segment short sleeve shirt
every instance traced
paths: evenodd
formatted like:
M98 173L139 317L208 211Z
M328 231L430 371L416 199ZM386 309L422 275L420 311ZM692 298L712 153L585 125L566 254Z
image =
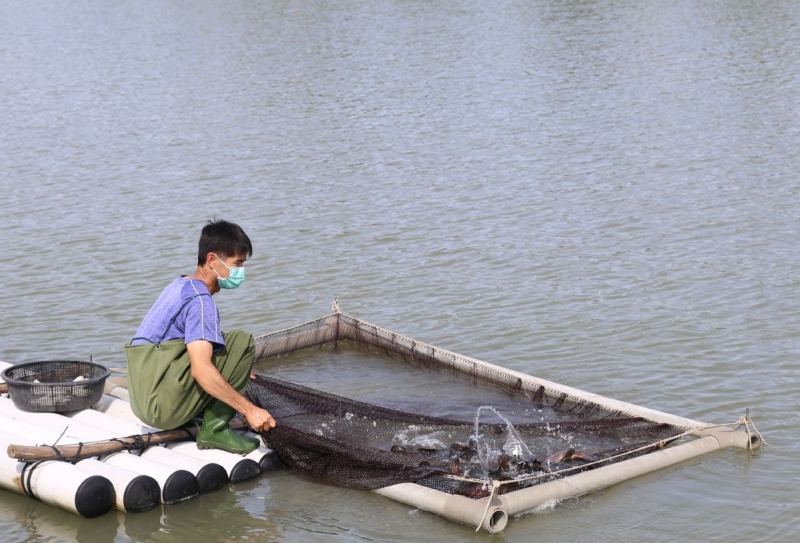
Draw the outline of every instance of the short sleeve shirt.
M206 286L201 280L179 277L167 286L148 312L140 325L132 344L159 343L166 341L180 339L187 344L193 341L202 340L211 342L215 351L224 346L224 341L221 330L219 312Z

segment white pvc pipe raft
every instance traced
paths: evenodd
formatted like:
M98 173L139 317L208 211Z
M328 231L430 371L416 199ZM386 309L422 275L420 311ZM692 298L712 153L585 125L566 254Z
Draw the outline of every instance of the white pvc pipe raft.
M114 505L116 496L114 486L107 478L82 470L71 464L58 461L47 461L39 463L29 464L10 458L4 454L0 454L0 487L10 491L36 498L50 505L62 508L87 518L100 516L108 512ZM4 433L0 437L0 446L6 448L13 442L20 444L34 444L31 441Z
M129 393L127 387L127 377L116 377L112 376L107 379L104 388L104 394L116 397L125 401L128 402L130 401Z
M102 440L117 436L110 436L99 428L77 421L73 421L66 416L54 413L26 411L18 408L9 398L0 397L0 415L26 422L36 427L51 430L58 433L65 432L61 443L71 442L73 443Z
M155 480L159 487L161 503L176 503L195 496L200 493L199 485L195 476L188 471L159 463L125 452L115 453L127 457L120 459L110 455L103 457L102 461L112 466L120 467L137 475L145 475ZM53 443L59 439L60 431L34 426L22 420L0 416L0 423L7 433L9 441L18 444ZM75 443L74 438L66 435L60 438L66 441ZM139 504L138 507L146 507L146 504Z
M40 444L52 444L59 440L59 437L64 438L59 431L53 430L45 427L41 427L24 420L10 417L5 414L0 414L0 425L3 429L3 433L9 436L14 436L22 439L27 442L31 441ZM66 440L71 439L67 435Z
M23 420L35 425L64 433L59 442L63 444L106 440L115 437L124 437L148 432L153 429L117 419L103 413L87 410L72 413L68 416L51 413L28 412L19 409L9 400L0 397L0 414ZM218 464L176 453L161 447L152 447L141 452L140 457L156 458L159 462L177 469L187 470L197 478L200 492L215 490L228 483L227 472Z
M193 474L197 480L200 493L216 490L228 484L229 478L225 469L217 463L195 458L161 446L155 446L148 448L141 452L140 457L174 467L179 467Z
M94 410L114 416L116 418L137 424L143 427L148 427L145 423L136 417L132 410L128 401L114 396L104 394L98 402L93 407Z
M274 451L264 446L262 440L262 446L244 456L217 449L197 449L195 442L177 443L167 445L168 448L196 458L221 465L226 470L231 484L251 479L266 471L276 469L282 465ZM117 383L110 390L111 394L117 394L121 397L103 395L93 409L132 422L145 428L151 428L144 424L133 412L128 401L121 398L127 395L127 390ZM250 432L248 435L257 435Z
M152 427L143 423L137 419L129 419L125 417L119 417L109 413L94 408L64 413L63 415L71 419L106 430L110 430L115 433L128 435L145 434L160 431L160 429ZM122 399L116 401L122 403Z
M178 453L164 447L152 446L140 452L139 456L160 462L164 464L189 471L197 478L201 493L218 489L230 482L227 473L223 467L216 463ZM118 419L110 415L89 409L68 414L69 419L90 425L101 429L108 434L105 439L113 437L124 437L157 431L157 429Z
M124 452L119 452L105 456L102 460L107 464L140 473L146 473L155 479L159 484L162 490L161 497L161 502L165 504L174 504L197 496L201 491L196 477L187 470L179 469L145 458Z
M187 456L203 460L207 462L213 462L222 466L226 472L230 482L235 483L242 482L258 476L261 472L258 462L250 458L240 455L230 453L217 449L198 449L196 443L192 441L190 442L180 442L167 444L167 448L175 451Z
M281 466L281 464L276 452L261 445L254 450L243 456L248 459L251 459L257 463L261 472L269 471Z
M10 435L27 436L35 442L52 444L57 441L63 444L77 443L107 439L107 435L100 430L52 413L35 413L21 411L14 413L20 418L9 418L5 412L0 417L0 424ZM148 475L155 479L161 488L161 501L166 504L179 502L194 497L201 492L196 476L187 470L172 465L168 465L125 452L103 457L102 461L134 472L141 475ZM36 425L40 415L48 415L40 418L46 425ZM0 405L4 404L4 399L0 397ZM58 419L65 419L66 424Z
M106 477L113 485L116 493L115 508L124 512L142 512L153 508L161 502L161 487L153 477L110 465L93 458L78 461L75 466L88 473Z
M162 503L176 503L196 496L199 492L217 489L229 482L235 483L254 478L262 472L280 465L273 450L263 447L243 456L216 449L200 450L194 441L172 443L167 447L151 447L139 455L122 452L106 456L101 459L86 459L73 466L62 461L61 465L78 468L78 474L86 473L105 477L115 489L115 507L124 511L142 511L152 507L153 495ZM129 405L127 388L110 378L105 390L111 394L104 394L93 410L85 410L64 415L55 413L30 412L19 409L8 397L0 397L0 422L5 421L9 436L14 436L13 443L29 445L47 443L72 444L147 433L159 430L148 426L136 417ZM6 457L9 463L25 467L25 463ZM0 361L0 370L13 365ZM48 468L49 472L55 473L60 468ZM60 506L56 501L50 500L53 505Z
M275 451L267 447L261 435L251 431L246 431L241 433L247 437L257 438L261 443L257 449L246 455L246 458L251 458L257 461L262 472L270 471L282 467L283 465L280 459Z

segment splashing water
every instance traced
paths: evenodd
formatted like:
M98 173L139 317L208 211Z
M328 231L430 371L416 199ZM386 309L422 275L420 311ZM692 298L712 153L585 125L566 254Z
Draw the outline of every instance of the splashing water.
M504 453L527 462L533 461L535 459L533 454L529 449L520 436L518 432L511 422L500 414L496 409L491 406L480 406L476 412L475 421L475 428L473 438L476 442L479 461L482 468L487 473L492 471L494 460L491 455L491 446L485 441L481 442L484 436L480 432L479 428L481 412L484 410L490 410L506 424L507 432L507 437L502 449Z

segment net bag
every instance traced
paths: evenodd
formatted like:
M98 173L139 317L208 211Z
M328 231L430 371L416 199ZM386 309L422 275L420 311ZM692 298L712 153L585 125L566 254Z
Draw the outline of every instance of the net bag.
M247 395L253 403L269 411L277 422L276 427L261 435L288 467L305 472L330 484L352 488L372 490L404 482L413 482L445 492L475 498L485 497L492 482L498 482L501 494L646 453L663 446L684 430L678 427L637 417L610 416L541 422L511 421L489 406L479 407L477 417L471 420L443 418L371 404L320 391L279 379L258 375L249 385ZM545 454L560 442L564 447L555 453Z

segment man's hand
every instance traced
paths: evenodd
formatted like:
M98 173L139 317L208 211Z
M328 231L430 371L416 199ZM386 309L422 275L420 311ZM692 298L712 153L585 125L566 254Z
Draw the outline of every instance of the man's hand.
M252 408L245 413L244 414L247 421L250 426L254 431L259 432L268 431L276 426L276 422L269 412L256 406L251 404Z

